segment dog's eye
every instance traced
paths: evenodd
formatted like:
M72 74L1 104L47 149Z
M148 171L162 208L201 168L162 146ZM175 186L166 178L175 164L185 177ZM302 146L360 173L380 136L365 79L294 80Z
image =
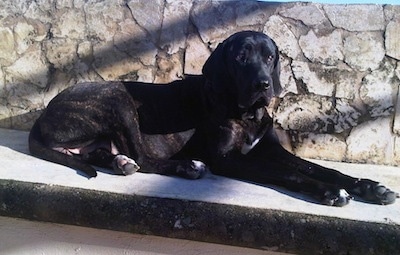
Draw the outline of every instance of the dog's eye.
M273 61L274 57L272 55L268 55L267 57L266 55L266 62L270 63L271 62Z
M237 55L236 59L238 62L242 64L246 64L247 62L247 54L243 51L242 51Z
M244 49L248 51L252 51L253 50L253 46L250 44L246 44L244 47Z

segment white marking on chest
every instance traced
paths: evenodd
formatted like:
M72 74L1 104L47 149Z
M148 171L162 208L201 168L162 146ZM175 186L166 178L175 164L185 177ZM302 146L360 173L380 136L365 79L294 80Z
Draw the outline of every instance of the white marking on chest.
M258 138L254 140L251 144L245 143L243 145L241 149L241 153L245 155L250 151L257 145L261 138Z

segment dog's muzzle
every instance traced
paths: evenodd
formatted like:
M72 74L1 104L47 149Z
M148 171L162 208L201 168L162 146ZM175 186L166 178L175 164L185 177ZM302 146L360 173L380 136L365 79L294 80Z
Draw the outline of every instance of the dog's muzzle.
M240 110L242 111L241 116L242 120L246 121L247 120L252 120L259 121L263 118L266 113L266 103L264 98L260 98L260 99L256 101L253 105L248 108L245 107L241 105L239 105Z

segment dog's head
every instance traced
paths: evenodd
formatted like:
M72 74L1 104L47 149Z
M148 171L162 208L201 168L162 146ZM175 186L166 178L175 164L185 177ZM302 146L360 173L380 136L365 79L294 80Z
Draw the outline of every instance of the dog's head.
M248 118L256 117L258 112L270 103L272 98L279 95L282 90L279 79L280 68L279 63L279 54L278 49L273 40L263 33L252 31L243 31L234 34L218 45L218 46L208 59L203 67L203 73L207 80L207 85L211 93L222 94L233 98L237 107L238 111Z

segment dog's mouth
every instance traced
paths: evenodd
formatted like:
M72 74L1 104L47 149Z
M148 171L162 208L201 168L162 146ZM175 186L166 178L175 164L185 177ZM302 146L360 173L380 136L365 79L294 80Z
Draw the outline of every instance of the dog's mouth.
M266 106L267 108L267 103L264 98L259 98L254 104L249 107L245 107L241 105L239 105L239 107L242 113L241 112L241 116L242 120L246 121L247 120L252 120L259 121L264 117L267 112Z

